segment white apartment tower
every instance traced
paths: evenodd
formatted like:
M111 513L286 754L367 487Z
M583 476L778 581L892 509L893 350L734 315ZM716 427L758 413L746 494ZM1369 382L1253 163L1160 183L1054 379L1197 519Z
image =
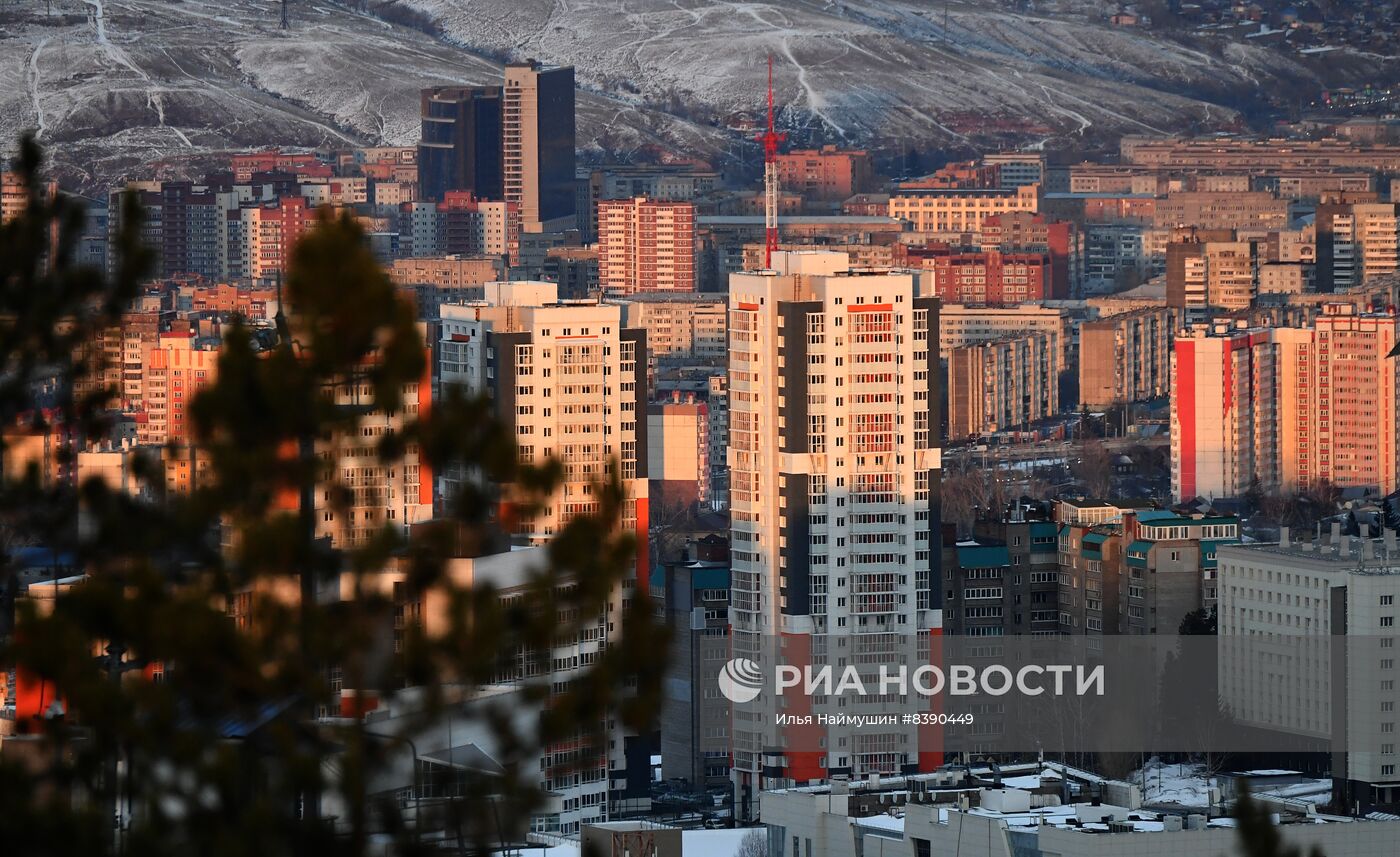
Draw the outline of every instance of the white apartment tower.
M938 490L941 466L936 299L919 296L913 273L850 271L844 252L775 252L772 270L732 274L730 281L729 385L732 566L731 622L734 655L759 659L765 645L781 637L786 657L807 650L815 660L842 646L869 642L892 648L941 632ZM940 750L911 727L827 727L821 737L791 735L772 718L734 720L733 743L738 812L752 816L751 798L760 790L846 774L855 778L941 762Z
M573 515L597 510L592 484L604 478L609 461L618 460L627 496L625 526L636 531L639 541L639 579L645 581L648 487L646 468L646 346L643 332L623 329L621 307L590 301L558 301L557 284L545 282L486 283L483 301L442 307L440 350L440 380L443 385L460 384L471 394L489 393L502 420L513 426L522 460L540 462L555 457L565 465L565 482L540 516L518 520L510 509L508 489L503 499L502 518L518 540L535 545L548 541ZM444 475L443 496L452 496L456 475Z

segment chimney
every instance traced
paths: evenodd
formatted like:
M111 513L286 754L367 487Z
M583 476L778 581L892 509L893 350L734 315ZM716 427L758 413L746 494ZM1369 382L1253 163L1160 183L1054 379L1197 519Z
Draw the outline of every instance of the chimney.
M1341 523L1336 521L1331 523L1329 544L1335 547L1340 543L1341 535Z
M1286 526L1280 526L1280 532L1279 543L1281 547L1287 548L1290 543L1290 529Z
M1383 540L1386 551L1388 557L1396 550L1396 535L1394 530L1386 527L1383 531Z

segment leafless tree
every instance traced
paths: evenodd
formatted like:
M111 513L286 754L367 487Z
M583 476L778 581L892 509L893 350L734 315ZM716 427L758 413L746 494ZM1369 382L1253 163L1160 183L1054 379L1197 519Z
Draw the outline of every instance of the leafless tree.
M755 828L748 831L741 840L735 857L768 857L768 846L765 828Z

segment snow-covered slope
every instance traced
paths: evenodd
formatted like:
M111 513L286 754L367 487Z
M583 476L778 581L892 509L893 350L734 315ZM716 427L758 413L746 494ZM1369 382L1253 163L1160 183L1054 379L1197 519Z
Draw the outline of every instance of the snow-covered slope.
M212 162L209 153L274 145L311 146L362 143L409 144L418 138L419 88L438 84L499 82L501 65L428 36L327 2L291 0L292 28L281 31L276 0L54 0L50 15L41 3L0 5L0 152L10 152L22 129L36 129L55 157L61 179L92 191L129 172L160 175L196 171ZM599 94L580 93L580 135L587 142L607 133L622 146L663 140L668 146L708 152L721 146L722 132Z
M1064 18L1009 11L996 0L950 3L913 0L391 0L291 0L291 29L278 28L278 0L53 0L51 7L29 0L0 6L0 149L9 150L21 128L37 128L69 182L94 188L139 166L158 176L197 169L210 153L268 145L307 146L352 142L410 143L417 138L418 88L433 84L497 82L501 59L530 57L578 68L580 146L621 150L648 145L675 152L713 154L740 138L730 129L761 103L766 56L773 55L784 125L810 128L822 138L925 147L965 141L989 124L1026 137L1211 127L1236 118L1226 104L1244 105L1279 81L1312 81L1315 72L1270 49L1239 46L1206 50L1096 23L1091 17ZM386 23L384 17L411 21L416 30Z

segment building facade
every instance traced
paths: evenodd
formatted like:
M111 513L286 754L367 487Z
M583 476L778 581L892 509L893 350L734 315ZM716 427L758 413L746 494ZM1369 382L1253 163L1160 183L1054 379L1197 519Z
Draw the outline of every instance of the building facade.
M696 222L694 205L689 202L657 201L639 197L629 200L611 200L598 202L599 283L606 295L619 296L645 292L693 292L696 287Z
M940 556L930 537L940 531L937 496L941 469L938 410L937 301L917 296L912 274L848 272L844 253L777 253L772 271L734 275L730 280L729 443L732 581L731 618L734 654L759 659L766 637L783 636L791 653L820 646L828 634L878 642L885 635L936 635L941 627ZM934 765L941 756L931 737L907 726L859 731L831 725L823 753L813 743L782 750L786 728L768 718L736 722L733 747L738 814L752 815L756 790L774 782L790 784L845 773L854 777L916 765Z
M645 334L623 328L620 307L589 301L559 302L554 283L520 281L485 285L484 300L442 307L439 351L441 385L459 385L469 393L490 395L502 420L514 430L522 461L541 463L553 457L564 464L563 482L536 517L517 515L509 485L502 488L500 522L519 542L542 545L574 516L599 510L593 484L606 476L609 461L618 460L625 495L624 528L637 532L639 579L645 581L648 504L646 420L647 387ZM464 474L446 473L439 494L450 498Z
M1180 313L1172 307L1140 309L1082 323L1079 330L1079 400L1082 407L1104 409L1118 404L1148 400L1168 395L1170 388L1170 372L1172 345L1180 324Z
M1056 343L1046 337L1033 335L1014 336L953 349L950 355L948 369L948 439L953 440L990 435L1026 426L1054 415L1059 411L1058 386L1058 364L1055 353Z
M545 69L535 61L506 63L502 98L502 128L503 200L516 204L523 230L527 232L554 232L575 228L575 96L573 67Z

